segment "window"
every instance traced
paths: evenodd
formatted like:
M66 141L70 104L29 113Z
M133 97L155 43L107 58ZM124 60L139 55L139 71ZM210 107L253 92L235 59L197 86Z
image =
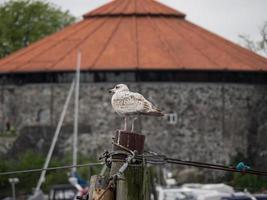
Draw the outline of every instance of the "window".
M176 124L177 122L177 114L175 113L170 113L166 115L167 120L168 124Z

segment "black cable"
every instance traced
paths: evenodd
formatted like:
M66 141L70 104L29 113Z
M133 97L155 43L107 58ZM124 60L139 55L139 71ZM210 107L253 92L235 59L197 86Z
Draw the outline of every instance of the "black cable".
M163 155L136 155L134 159L142 163L144 158L148 164L157 165L172 164L189 166L202 168L209 169L225 171L236 173L240 173L256 175L261 176L267 176L267 172L263 171L249 169L239 170L232 166L226 166L218 164L206 163L202 162L190 161L186 161L179 159L175 159L167 157ZM36 169L22 170L6 172L0 172L0 176L3 175L8 175L25 173L38 172L45 171L43 170L49 171L61 169L67 169L76 167L95 166L101 165L105 164L102 162L98 162L100 163L90 163L77 165L73 165L56 167L52 167L44 169L45 168ZM122 159L116 159L117 162L123 162L126 160Z
M46 168L45 170L45 168L33 169L21 170L5 172L0 172L0 176L5 175L11 175L16 174L29 173L34 172L49 171L63 169L68 169L76 167L80 167L93 166L97 166L105 164L101 162L97 162L99 163L91 163L83 164L73 165L63 166Z
M232 172L237 172L247 174L258 175L263 176L267 176L267 172L255 170L245 169L247 170L239 170L234 167L225 166L212 164L208 163L195 162L189 161L184 161L176 159L168 158L167 159L167 163L174 164L185 165L190 166L203 168L217 170Z
M206 166L223 169L227 169L228 171L243 172L249 172L255 174L259 174L267 176L267 172L263 171L249 169L243 170L239 170L235 168L237 167L231 166L227 166L216 164L207 163L191 161L184 161L177 159L173 159L169 158L169 160L174 161L178 161L183 162L194 165L199 165Z
M236 173L240 173L256 175L263 176L267 176L267 172L263 171L249 169L241 170L236 169L236 167L232 166L226 166L218 164L207 163L191 161L185 161L180 159L176 159L170 158L160 155L145 155L143 156L138 156L135 158L139 161L141 161L141 158L144 157L146 158L147 163L152 164L167 164L165 163L173 164L190 166L195 167L210 169L217 170L226 171Z
M192 161L186 161L179 159L168 158L167 156L158 154L158 153L153 152L149 152L149 155L135 155L135 160L139 162L143 162L144 158L145 159L147 163L160 165L168 163L170 164L174 164L190 166L203 168L217 170L232 172L237 172L241 173L248 174L263 176L267 176L267 172L263 171L249 169L245 168L241 170L236 168L236 167L217 164L208 163ZM118 145L118 147L128 152L128 151L131 152L131 150L127 148L120 145Z

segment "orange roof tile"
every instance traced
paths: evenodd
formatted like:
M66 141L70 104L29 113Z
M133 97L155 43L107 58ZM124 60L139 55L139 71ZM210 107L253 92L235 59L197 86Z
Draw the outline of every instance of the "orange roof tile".
M184 14L173 9L167 7L154 0L115 0L89 13L85 14L83 20L68 27L8 56L0 61L0 73L34 72L47 71L75 71L77 52L79 49L82 54L81 70L178 70L182 69L195 70L222 70L245 71L267 71L267 59L228 41L187 21Z

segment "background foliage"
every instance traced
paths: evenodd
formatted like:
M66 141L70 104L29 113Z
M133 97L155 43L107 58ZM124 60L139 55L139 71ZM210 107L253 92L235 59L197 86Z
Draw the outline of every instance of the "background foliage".
M260 29L259 33L260 35L260 39L258 40L253 40L247 35L240 35L240 37L244 42L245 47L253 51L262 55L263 56L267 57L267 20L262 26Z
M11 0L6 2L0 6L0 58L30 44L31 43L36 41L45 36L55 32L75 21L75 18L68 13L68 11L64 12L62 11L54 5L40 0Z
M0 172L7 171L12 171L29 169L42 168L45 161L45 156L35 153L32 150L27 152L23 153L17 158L12 158L2 159L0 163ZM38 173L29 173L19 174L7 176L0 176L0 199L1 199L7 196L11 196L11 187L9 181L8 183L8 178L15 177L19 178L20 182L16 186L16 193L21 195L26 194L30 194L36 185L40 175L39 171ZM42 189L47 193L51 187L51 186L59 184L68 184L68 176L70 172L70 169L62 170L51 171L47 172L45 183L43 184ZM79 176L85 180L89 180L90 173L95 174L100 173L101 166L99 167L93 167L90 169L87 167L78 168L78 172ZM53 167L60 166L69 165L72 163L70 154L66 154L63 158L54 158L50 163L49 167ZM78 163L81 164L92 162L96 162L96 159L87 157L82 155L78 155Z

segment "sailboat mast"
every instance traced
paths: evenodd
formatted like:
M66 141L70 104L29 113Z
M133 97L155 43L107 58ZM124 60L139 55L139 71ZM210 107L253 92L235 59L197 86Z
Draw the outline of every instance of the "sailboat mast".
M74 112L74 124L73 141L73 165L76 166L77 164L77 159L78 137L78 123L79 105L79 95L80 79L80 75L81 57L81 53L82 52L78 51L77 56L76 77L75 97ZM72 167L72 171L74 174L77 170L77 168L75 166L73 169Z
M53 152L62 126L67 109L73 92L75 84L75 80L74 79L69 90L67 98L64 105L63 110L61 114L60 119L57 125L57 126L52 142L44 164L43 169L47 169L48 166L50 162L52 155ZM46 171L47 170L43 170L41 174L35 190L35 196L40 190L41 186L45 179Z

